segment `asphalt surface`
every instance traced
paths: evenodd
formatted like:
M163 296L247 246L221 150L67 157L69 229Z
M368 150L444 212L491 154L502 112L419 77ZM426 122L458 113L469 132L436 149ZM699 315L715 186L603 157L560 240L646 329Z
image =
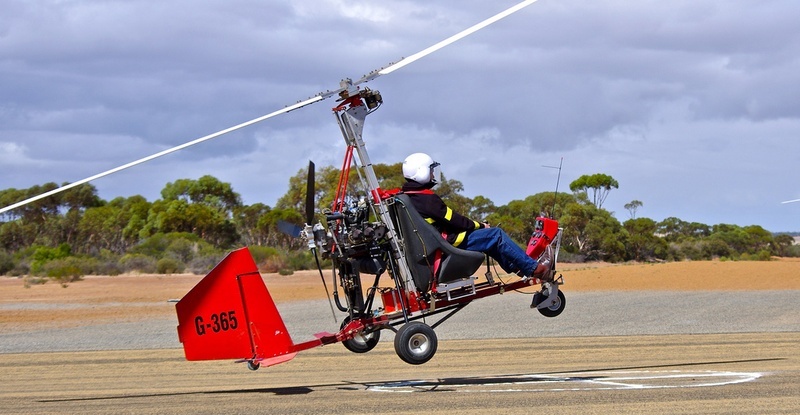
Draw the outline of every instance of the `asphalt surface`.
M566 308L559 317L548 318L529 308L531 296L518 293L508 293L475 301L435 329L440 339L482 339L687 334L773 332L800 332L800 291L706 292L618 292L570 293L566 287ZM106 324L88 324L80 327L0 333L0 353L180 348L176 333L177 318L170 317L137 322ZM336 332L344 315L338 312L335 321L327 301L315 300L277 304L293 340L297 343L312 339L316 332ZM172 315L173 305L166 302L161 305L165 310L164 315ZM439 319L440 315L427 320L431 325ZM390 333L382 341L392 340Z
M800 357L798 333L735 334L586 337L485 340L443 340L435 357L425 365L413 366L400 362L389 343L382 343L367 354L351 354L338 344L305 351L292 361L253 372L231 361L185 362L179 349L48 353L0 354L0 374L5 380L0 391L0 412L7 414L45 414L58 413L103 414L233 414L256 413L285 414L407 414L411 413L454 414L617 414L800 414Z
M292 361L253 372L230 361L186 362L176 336L175 317L136 322L2 333L0 338L0 414L80 413L85 414L135 413L140 414L266 413L299 414L329 412L338 414L363 413L553 414L666 413L715 414L800 414L800 312L797 307L800 291L566 293L567 306L560 316L548 319L529 307L530 296L512 293L476 301L435 329L440 341L436 356L424 365L414 366L402 362L394 352L391 332L386 332L376 349L364 354L353 354L336 344L302 352ZM335 331L342 316L332 317L326 300L277 304L296 343L311 339L315 332ZM166 313L174 306L164 302Z

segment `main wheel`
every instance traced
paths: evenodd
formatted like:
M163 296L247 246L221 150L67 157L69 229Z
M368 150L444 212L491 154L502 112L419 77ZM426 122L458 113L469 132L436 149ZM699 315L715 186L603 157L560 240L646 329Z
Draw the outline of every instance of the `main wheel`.
M431 359L437 350L438 342L435 332L430 326L420 322L411 322L399 328L394 341L395 351L402 360L410 364L418 365L426 362Z
M548 307L542 308L537 309L541 314L547 317L555 317L561 314L564 309L566 304L565 297L562 291L559 290L556 297L554 304ZM541 292L537 292L534 296L533 302L534 306L539 304L547 298Z
M358 333L352 338L347 340L341 341L345 348L355 353L365 353L373 349L378 344L380 337L380 330L367 333L369 334ZM341 323L340 330L344 328L351 320L349 316Z

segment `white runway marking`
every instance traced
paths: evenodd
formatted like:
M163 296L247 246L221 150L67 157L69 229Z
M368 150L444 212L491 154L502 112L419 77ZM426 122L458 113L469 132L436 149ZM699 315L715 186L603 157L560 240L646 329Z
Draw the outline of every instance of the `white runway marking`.
M372 384L367 384L367 390L378 392L396 392L400 393L423 392L514 392L553 391L618 390L654 389L673 388L692 388L722 386L753 381L761 377L763 373L716 371L610 371L552 374L538 374L439 379L435 380L419 380Z

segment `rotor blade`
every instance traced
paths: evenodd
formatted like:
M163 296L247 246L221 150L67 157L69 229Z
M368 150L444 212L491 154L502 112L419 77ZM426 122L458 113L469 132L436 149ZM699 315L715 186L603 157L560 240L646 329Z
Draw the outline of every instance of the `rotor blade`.
M32 202L50 196L91 181L120 171L191 146L220 136L239 129L322 100L339 93L346 88L340 88L333 91L327 91L279 110L263 116L217 132L126 164L78 181L69 184L5 207L0 208L0 214ZM539 0L525 0L448 38L388 66L371 72L352 84L355 85L372 80L382 75L388 74L430 54L492 24L532 4Z
M388 74L428 55L457 41L490 25L538 1L539 0L525 0L499 13L437 43L421 51L390 64L386 67L372 71L353 84L355 85L372 80L382 75Z
M308 170L305 209L306 207L306 224L310 225L313 221L314 217L315 205L315 164L310 160Z
M793 199L795 200L791 200L780 202L783 204L793 203L796 202L800 202L800 199Z
M339 92L338 90L318 94L312 97L255 119L234 126L157 153L109 170L81 180L71 183L0 209L1 213L23 206L29 203L61 192L91 181L126 169L203 142L262 121L291 111L322 100Z

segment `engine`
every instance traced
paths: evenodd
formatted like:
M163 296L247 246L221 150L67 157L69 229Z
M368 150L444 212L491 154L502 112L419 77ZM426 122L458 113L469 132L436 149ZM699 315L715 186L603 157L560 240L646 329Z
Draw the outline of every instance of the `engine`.
M323 258L331 259L352 312L357 315L371 307L371 298L365 305L361 285L361 274L375 275L376 279L386 271L387 263L391 249L387 236L387 227L382 222L369 221L372 207L364 197L348 204L341 212L326 211L327 232L321 226L315 232L316 242L322 253ZM340 310L348 308L339 305L336 293L334 293Z

